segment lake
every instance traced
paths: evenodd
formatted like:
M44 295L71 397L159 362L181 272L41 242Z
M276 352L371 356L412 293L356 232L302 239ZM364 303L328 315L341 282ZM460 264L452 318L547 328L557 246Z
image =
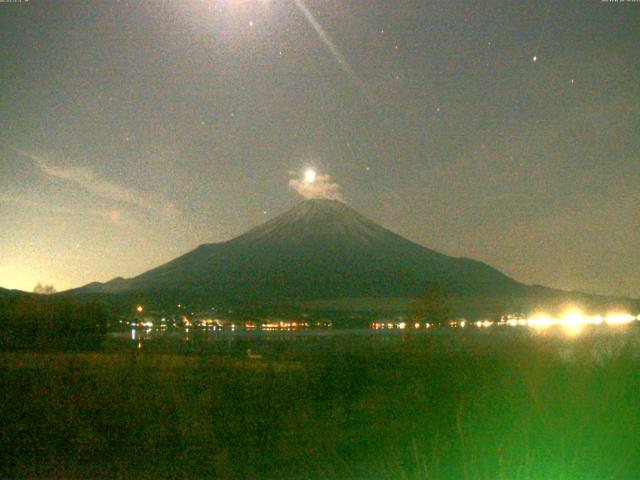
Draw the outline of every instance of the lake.
M500 350L514 343L525 341L543 344L554 349L557 355L568 361L574 356L574 351L587 341L591 346L593 357L601 359L614 354L623 346L635 345L640 353L640 324L635 321L619 325L584 325L579 331L558 325L543 329L537 329L524 325L494 324L490 326L472 323L464 326L419 328L391 328L374 323L362 328L338 328L334 327L266 329L250 328L176 328L166 329L138 327L111 333L106 348L112 351L118 351L135 349L147 352L171 352L226 355L237 357L247 357L260 361L332 354L396 350L409 352L421 350L436 354L450 354L468 351L487 353Z

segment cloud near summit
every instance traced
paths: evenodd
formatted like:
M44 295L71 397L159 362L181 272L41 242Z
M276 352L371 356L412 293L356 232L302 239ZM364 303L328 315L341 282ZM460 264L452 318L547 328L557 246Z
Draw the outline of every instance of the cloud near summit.
M308 182L304 177L300 177L298 172L294 172L290 172L289 186L306 199L312 199L316 198L337 200L344 201L340 191L340 187L337 183L331 182L331 177L327 174L316 174L314 182Z

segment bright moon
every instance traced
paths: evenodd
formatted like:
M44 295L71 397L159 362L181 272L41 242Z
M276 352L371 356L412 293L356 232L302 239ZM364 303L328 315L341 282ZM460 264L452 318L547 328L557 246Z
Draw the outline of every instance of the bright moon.
M316 179L316 173L314 170L310 169L305 172L305 181L308 183L313 183Z

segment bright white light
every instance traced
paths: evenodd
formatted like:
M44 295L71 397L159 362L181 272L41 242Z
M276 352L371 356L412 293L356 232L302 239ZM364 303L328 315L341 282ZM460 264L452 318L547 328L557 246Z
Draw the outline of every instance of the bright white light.
M533 316L527 320L527 325L534 328L539 329L544 329L554 324L554 320L551 317L544 313L538 313Z
M316 179L316 172L312 169L308 169L305 173L304 178L305 176L305 181L308 183L314 183Z
M564 328L568 334L572 335L577 334L581 331L584 324L582 312L576 309L567 311L561 318L561 323Z
M606 316L606 320L607 324L612 325L622 325L630 323L636 320L634 316L627 313L621 312L611 312Z
M492 322L488 320L479 320L475 322L476 327L481 328L485 328L489 327L493 325L493 322Z
M564 311L559 317L551 316L545 313L536 313L525 320L508 319L505 323L510 326L517 326L526 325L537 330L543 330L550 327L557 326L563 327L566 333L572 336L579 334L585 326L592 325L601 325L605 323L609 325L624 325L635 321L637 318L627 312L621 311L612 312L604 317L598 314L593 315L585 314L579 308L572 307Z

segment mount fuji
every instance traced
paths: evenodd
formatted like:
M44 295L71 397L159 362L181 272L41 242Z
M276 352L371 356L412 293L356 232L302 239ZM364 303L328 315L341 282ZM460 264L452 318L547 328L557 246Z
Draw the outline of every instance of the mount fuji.
M565 292L520 283L488 265L476 260L448 256L414 243L366 218L344 203L336 200L311 199L229 241L203 245L165 264L129 279L117 278L105 283L93 283L70 292L85 294L114 294L147 299L200 299L206 304L244 302L301 302L356 298L410 298L420 296L428 285L437 284L445 288L450 295L459 298L492 298L555 297Z

